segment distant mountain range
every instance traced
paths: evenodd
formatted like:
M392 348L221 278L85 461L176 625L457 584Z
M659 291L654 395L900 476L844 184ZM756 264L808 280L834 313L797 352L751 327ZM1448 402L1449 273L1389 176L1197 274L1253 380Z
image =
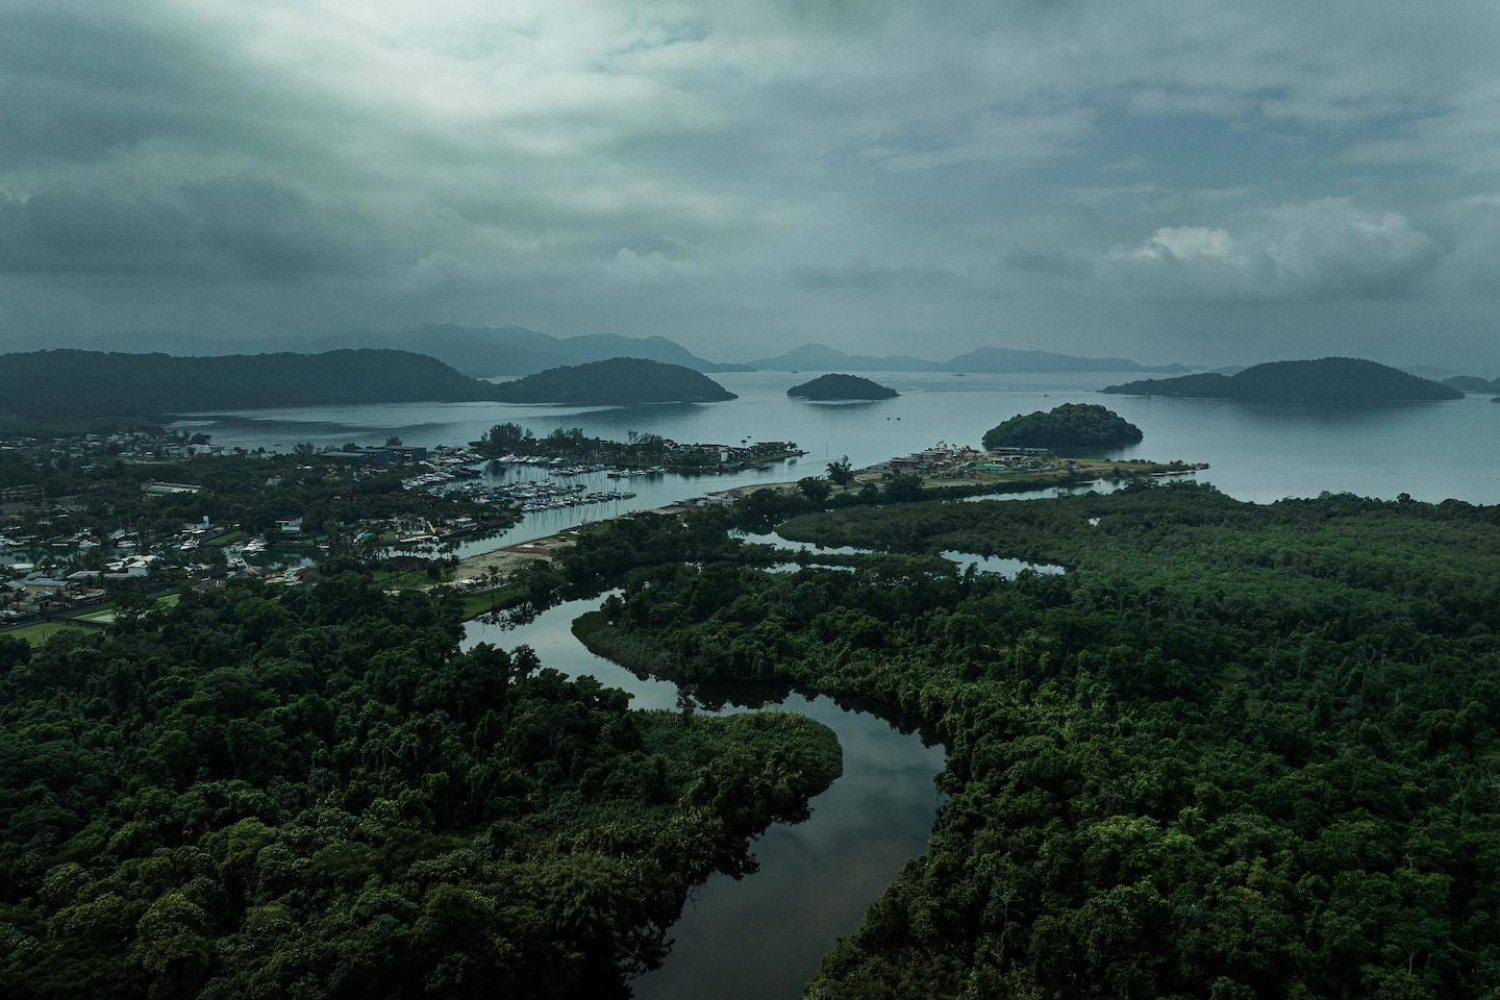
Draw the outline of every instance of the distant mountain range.
M273 353L322 353L333 350L366 348L413 351L437 358L463 374L478 377L527 375L553 368L625 356L684 366L703 373L766 371L860 371L993 373L1135 372L1172 374L1196 370L1182 365L1144 366L1125 358L1091 358L1041 351L984 347L941 362L905 355L853 355L823 344L808 344L776 356L741 364L718 362L699 357L677 342L661 336L639 338L610 334L593 334L562 338L519 326L480 327L445 324L429 324L396 331L348 331L335 334L267 337L227 340L166 331L131 331L109 336L40 341L18 338L0 348L20 352L59 347L103 352L160 353L184 358Z
M1102 392L1114 394L1223 399L1268 403L1358 403L1457 399L1464 393L1451 386L1414 376L1404 371L1367 360L1342 357L1257 364L1230 376L1210 372L1165 379L1141 380L1105 388Z
M935 361L904 355L873 356L848 354L838 349L822 344L808 344L779 355L746 362L751 369L773 371L918 371L968 373L1136 372L1169 373L1187 372L1192 370L1182 365L1146 366L1125 358L1092 358L1032 350L1021 350L997 347L983 347L944 361Z
M631 338L607 333L560 338L519 326L483 327L431 324L398 331L351 331L329 335L225 340L164 331L133 331L107 337L87 338L64 344L18 343L17 349L63 346L88 350L167 354L182 357L202 357L272 353L323 353L331 350L368 348L414 351L434 357L464 374L477 377L527 375L550 368L620 357L633 357L679 365L701 372L747 371L749 366L713 362L696 356L681 345L664 337Z

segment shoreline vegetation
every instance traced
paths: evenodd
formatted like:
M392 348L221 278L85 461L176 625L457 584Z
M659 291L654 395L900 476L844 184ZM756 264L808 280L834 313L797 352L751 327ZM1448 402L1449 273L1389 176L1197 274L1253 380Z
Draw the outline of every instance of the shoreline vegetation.
M709 443L680 443L657 434L628 431L626 442L586 435L581 428L556 429L540 439L517 423L503 423L494 426L471 445L488 459L515 457L565 461L570 466L606 466L623 469L653 469L684 474L723 473L749 468L767 469L774 463L806 455L794 442L760 442L732 445Z

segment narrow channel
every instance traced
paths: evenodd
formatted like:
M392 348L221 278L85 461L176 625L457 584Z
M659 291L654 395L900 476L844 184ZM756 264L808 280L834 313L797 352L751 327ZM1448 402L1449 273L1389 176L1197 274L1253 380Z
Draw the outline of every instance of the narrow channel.
M662 967L632 982L638 1000L710 996L727 1000L795 1000L816 972L822 956L858 926L867 908L897 876L903 864L924 851L940 800L933 779L943 765L943 749L865 707L792 692L737 687L714 690L704 713L730 713L774 707L802 713L832 728L843 749L843 776L811 802L811 817L801 824L772 826L753 846L760 870L741 881L717 874L695 891L670 933L673 945ZM572 622L584 613L598 609L608 595L562 603L523 623L469 622L464 646L485 642L510 649L528 644L545 665L573 677L588 675L631 694L635 709L674 709L682 696L676 683L640 677L585 648L572 633ZM953 552L944 555L963 566L972 561L979 570L1012 576L1024 568L1060 573L1061 569ZM774 535L738 535L746 541L797 551L817 551L816 547ZM848 555L861 549L822 550Z
M895 878L906 861L924 851L939 801L933 779L944 763L942 747L925 745L919 733L902 730L871 712L793 693L756 707L775 707L808 715L835 730L843 750L843 776L811 802L811 819L796 825L774 825L753 845L760 871L741 880L716 875L696 891L669 934L674 943L662 967L635 980L632 985L639 1000L691 997L773 1000L798 998L825 953L857 927L866 909ZM601 682L631 693L633 708L676 708L680 694L676 684L639 677L583 648L570 629L575 618L600 606L602 597L559 604L527 623L509 627L475 620L467 625L466 647L485 641L504 648L531 645L544 665L572 676L592 675ZM748 711L745 706L726 703L721 712Z

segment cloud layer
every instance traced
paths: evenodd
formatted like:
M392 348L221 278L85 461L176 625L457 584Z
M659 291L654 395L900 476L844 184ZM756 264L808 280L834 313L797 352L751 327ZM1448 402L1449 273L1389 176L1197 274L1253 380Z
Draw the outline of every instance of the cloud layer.
M936 354L992 343L1171 359L1250 360L1294 347L1416 361L1410 326L1419 320L1451 362L1500 363L1488 321L1500 281L1495 275L1500 8L1473 3L1435 11L1403 3L1053 3L733 2L705 5L637 0L291 2L11 0L0 50L0 323L11 338L85 335L146 326L228 336L440 321L530 325L553 332L664 333L708 355L748 357L813 339L871 352L903 347L918 333Z
M1248 232L1237 235L1224 228L1181 226L1159 228L1141 245L1113 252L1111 260L1124 286L1149 299L1251 304L1261 302L1302 302L1343 299L1395 299L1405 295L1436 266L1448 250L1428 233L1413 228L1403 215L1391 211L1378 215L1352 208L1342 201L1324 201L1283 207L1251 223Z

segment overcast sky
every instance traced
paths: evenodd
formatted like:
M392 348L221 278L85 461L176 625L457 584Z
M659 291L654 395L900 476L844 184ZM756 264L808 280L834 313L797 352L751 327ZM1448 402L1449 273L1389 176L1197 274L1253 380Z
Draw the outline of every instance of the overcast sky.
M1475 2L1174 2L759 0L691 4L598 0L113 0L0 0L0 337L75 336L159 328L227 338L438 322L526 326L561 335L596 332L667 335L712 358L742 359L816 340L852 350L944 356L986 344L1217 364L1339 353L1500 373L1500 2Z

